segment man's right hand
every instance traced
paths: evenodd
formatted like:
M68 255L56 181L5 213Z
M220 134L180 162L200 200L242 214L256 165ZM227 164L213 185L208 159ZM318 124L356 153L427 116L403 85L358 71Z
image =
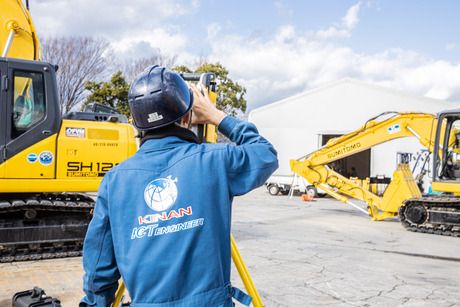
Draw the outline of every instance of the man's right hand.
M219 125L226 115L223 111L217 109L210 99L208 94L208 90L204 87L204 94L199 90L195 84L190 85L193 93L194 99L192 110L192 124L211 124L217 126Z

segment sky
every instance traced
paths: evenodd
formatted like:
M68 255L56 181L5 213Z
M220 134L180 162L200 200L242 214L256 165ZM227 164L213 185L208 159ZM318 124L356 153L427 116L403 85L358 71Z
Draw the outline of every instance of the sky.
M121 60L128 60L150 56L158 52L167 56L177 56L176 64L195 65L200 58L213 62L220 62L230 71L230 77L247 87L248 110L252 109L343 78L352 78L413 94L460 103L460 1L452 0L429 1L425 0L327 0L321 1L303 0L236 0L232 1L202 0L30 0L30 6L39 37L58 36L87 36L102 37L110 43L114 56Z

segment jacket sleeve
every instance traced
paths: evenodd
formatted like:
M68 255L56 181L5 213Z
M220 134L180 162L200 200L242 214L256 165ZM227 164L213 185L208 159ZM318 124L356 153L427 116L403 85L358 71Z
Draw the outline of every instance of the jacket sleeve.
M230 116L226 116L218 126L219 131L236 144L227 146L226 155L227 170L230 192L232 196L242 195L263 184L268 178L278 167L277 153L274 147L264 138L259 134L257 129L254 124L248 122L242 121Z
M113 302L115 293L117 289L120 276L115 258L109 218L107 197L108 195L107 179L108 175L106 175L100 186L96 203L92 219L89 225L84 242L83 251L83 267L84 271L83 284L83 289L86 295L81 301L80 306L108 306Z

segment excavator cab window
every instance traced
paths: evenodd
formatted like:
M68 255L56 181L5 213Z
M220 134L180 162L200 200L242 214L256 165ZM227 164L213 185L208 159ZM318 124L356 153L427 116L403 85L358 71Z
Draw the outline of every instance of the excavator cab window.
M45 106L45 94L43 74L38 72L31 72L15 71L13 81L14 93L12 102L13 106L11 134L12 139L16 138L31 128L40 121L44 119L46 113Z
M460 117L456 116L446 116L442 121L439 127L441 131L438 132L437 143L437 164L434 166L437 167L437 177L442 180L446 180L450 181L455 180L460 180Z

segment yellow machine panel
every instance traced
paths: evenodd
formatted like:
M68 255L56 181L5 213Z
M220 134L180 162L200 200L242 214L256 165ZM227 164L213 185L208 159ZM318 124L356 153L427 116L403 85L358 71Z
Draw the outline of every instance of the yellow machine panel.
M452 181L454 182L434 182L432 183L432 187L433 191L440 192L452 193L456 196L460 196L460 186L459 182L458 182Z
M31 179L38 178L55 178L56 148L56 135L53 135L31 146L0 165L0 174L4 172L4 177L13 179L18 178L27 178ZM0 191L4 190L0 187Z
M125 160L136 152L138 147L136 140L134 126L126 124L106 122L63 120L59 135L53 135L21 152L0 165L0 174L5 174L4 179L0 179L0 193L55 192L96 192L104 174L117 164Z
M134 128L129 124L125 124L106 122L78 121L73 120L64 120L59 133L58 144L58 153L57 178L60 179L102 178L106 172L119 163L134 154L137 149L137 145L135 141Z

